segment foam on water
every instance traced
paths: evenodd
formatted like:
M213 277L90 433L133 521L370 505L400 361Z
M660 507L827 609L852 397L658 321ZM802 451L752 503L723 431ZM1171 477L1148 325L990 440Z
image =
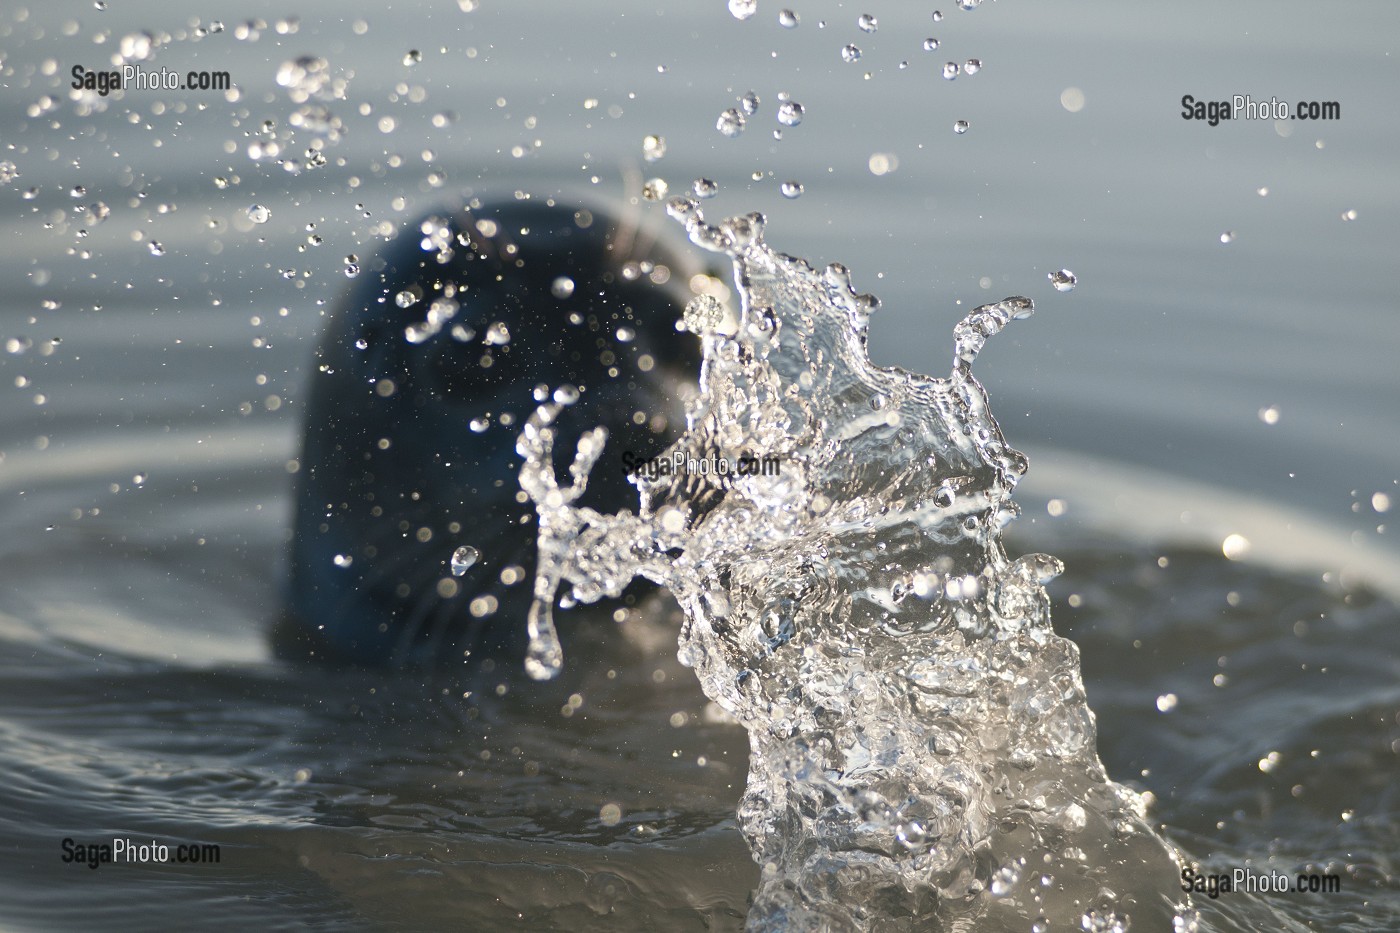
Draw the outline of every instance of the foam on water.
M987 339L1034 308L1020 296L975 309L955 327L952 371L944 378L873 366L866 352L867 322L878 301L856 293L843 266L818 271L765 245L761 214L707 224L693 198L672 198L667 207L698 245L733 259L741 301L737 317L697 303L684 318L704 344L701 390L675 448L687 463L777 462L773 476L713 470L637 476L639 511L605 515L576 504L606 443L601 428L583 436L565 486L555 479L551 447L561 404L539 406L520 437L521 485L537 505L540 552L527 667L534 677L553 677L563 660L550 613L563 583L570 603L617 596L635 576L666 586L686 611L678 657L696 671L705 693L742 723L750 735L751 763L738 821L763 875L748 921L751 929L1125 929L1190 928L1196 921L1182 899L1176 854L1147 826L1142 797L1108 779L1096 753L1094 716L1086 704L1075 644L1053 633L1044 582L1060 572L1060 562L1044 553L1008 558L999 532L1018 512L1011 495L1028 462L1004 440L971 367Z

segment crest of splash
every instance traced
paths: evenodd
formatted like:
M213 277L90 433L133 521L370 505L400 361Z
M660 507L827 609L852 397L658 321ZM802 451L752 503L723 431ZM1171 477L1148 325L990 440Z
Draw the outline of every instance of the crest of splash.
M676 449L692 459L777 458L779 474L638 476L639 511L607 515L575 505L606 442L602 428L583 436L564 486L551 465L557 404L539 406L520 436L521 485L537 505L540 556L529 625L531 676L551 678L563 661L550 613L561 583L573 602L615 597L638 575L670 589L685 612L678 657L695 670L706 694L741 722L750 734L752 760L738 821L763 874L749 920L750 929L1049 929L1120 929L1192 928L1191 914L1176 912L1178 869L1170 849L1145 823L1142 798L1108 779L1096 754L1094 718L1085 701L1076 646L1052 632L1044 583L1062 569L1047 554L1007 557L999 532L1018 512L1010 497L1028 462L1006 443L971 368L986 339L1034 309L1020 296L977 308L955 327L952 371L938 378L872 365L866 351L867 322L878 301L854 291L847 270L835 264L820 272L765 245L761 214L707 224L693 199L673 198L667 206L698 245L733 258L741 299L737 322L697 298L685 319L704 343L700 390Z

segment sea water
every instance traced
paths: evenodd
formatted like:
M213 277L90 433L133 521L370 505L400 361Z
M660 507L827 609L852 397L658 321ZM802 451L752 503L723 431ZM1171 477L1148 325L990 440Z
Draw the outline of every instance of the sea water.
M750 736L675 660L683 617L663 599L629 607L600 643L570 654L554 685L531 685L510 659L475 683L284 665L269 654L266 631L279 606L301 393L323 312L393 233L461 198L526 190L629 209L641 190L620 180L661 133L670 188L769 211L768 238L801 256L840 255L886 303L869 330L874 360L945 374L951 327L994 294L1032 294L1043 317L1014 325L976 363L994 394L1005 437L1035 461L1015 492L1025 512L1002 536L1009 556L1051 551L1066 569L1046 584L1058 633L1074 640L1105 769L1146 807L1146 823L1202 874L1305 872L1339 877L1340 893L1192 895L1203 930L1397 929L1397 594L1392 502L1399 501L1391 247L1398 233L1389 90L1395 86L1396 5L1360 2L1319 17L1309 3L1234 4L1198 10L1102 3L893 10L760 7L743 23L717 5L446 4L392 19L262 5L204 11L132 2L8 7L0 15L0 182L6 290L0 302L0 629L0 916L13 929L187 927L732 929L790 912L866 909L825 891L798 849L754 860L743 829L786 804L743 809ZM154 67L228 69L239 94L68 95L69 69L129 54ZM1342 101L1345 119L1328 125L1196 126L1179 119L1180 95L1250 92ZM991 876L1036 846L1034 808L1005 847L978 858L965 899L933 910L1029 912L1039 874ZM62 842L117 838L221 845L219 864L64 864ZM872 917L928 907L933 887L880 886L920 853L888 846L895 791L871 809ZM850 602L900 621L937 608L931 590L893 603L895 574L867 561ZM714 118L753 89L762 102L741 137L723 137ZM841 840L803 833L805 810L778 834L842 858ZM797 651L779 646L749 669L778 674ZM805 107L800 127L776 121L783 90ZM833 836L848 816L844 786L832 779ZM1045 277L1067 265L1079 276L1074 292L1056 292ZM954 683L910 694L966 707ZM809 606L843 589L795 588ZM799 804L829 792L814 773ZM557 613L560 626L580 626L583 607Z
M1062 572L1060 561L1043 553L1008 558L1000 531L1018 512L1011 494L1027 467L1026 457L1006 443L971 366L988 338L1035 308L1020 296L975 309L953 330L950 375L938 378L871 365L866 349L868 320L878 301L855 290L840 264L818 271L767 246L760 214L707 225L696 201L677 197L668 206L697 244L733 259L740 307L728 320L711 297L695 297L683 320L705 347L700 389L674 450L711 459L772 458L782 470L764 477L701 473L637 478L639 509L608 516L574 505L606 440L601 428L584 435L564 487L553 474L552 426L563 406L541 405L522 433L520 481L539 511L540 555L528 664L534 677L550 678L563 662L550 614L561 582L575 602L618 596L635 575L669 588L686 613L678 655L710 697L749 731L751 763L738 819L763 876L748 923L757 930L939 928L1026 929L1071 923L1102 929L1196 923L1177 886L1178 856L1149 828L1142 797L1107 778L1099 758L1074 644L1054 634L1043 584Z

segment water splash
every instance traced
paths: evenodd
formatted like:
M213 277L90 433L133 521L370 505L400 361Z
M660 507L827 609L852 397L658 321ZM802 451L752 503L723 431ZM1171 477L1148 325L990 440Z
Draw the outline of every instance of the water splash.
M703 342L701 393L688 411L687 430L668 454L693 462L760 458L780 465L770 476L689 472L637 477L639 511L605 515L576 504L606 443L602 428L584 434L564 486L553 470L554 424L566 408L557 401L538 407L519 439L520 482L539 512L539 554L527 668L535 678L557 674L563 659L550 612L562 583L572 603L617 596L635 576L667 586L686 612L677 656L696 671L705 693L749 730L752 760L738 821L763 874L748 921L751 929L1031 929L1034 923L1080 926L1086 917L1135 918L1143 929L1164 928L1181 898L1175 856L1146 824L1142 798L1107 779L1096 753L1093 715L1085 702L1076 646L1052 632L1044 583L1062 569L1050 555L1006 556L999 532L1018 512L1011 495L1028 462L1005 441L971 368L987 339L1035 308L1020 296L977 308L955 327L952 371L941 379L872 365L866 351L867 323L878 302L853 290L848 270L835 263L820 272L765 245L761 214L707 224L695 199L674 197L667 206L696 244L732 258L742 303L737 315L714 306L687 308L683 325Z

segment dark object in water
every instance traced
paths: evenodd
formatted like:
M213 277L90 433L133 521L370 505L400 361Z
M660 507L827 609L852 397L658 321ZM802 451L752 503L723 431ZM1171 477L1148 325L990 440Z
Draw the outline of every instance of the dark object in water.
M430 217L406 230L369 264L330 320L312 366L295 494L288 609L275 638L283 654L375 665L461 664L492 656L513 665L524 657L526 616L534 575L535 515L516 483L518 432L542 393L568 385L580 389L579 403L562 417L558 468L566 469L579 433L601 423L609 430L608 445L583 502L608 513L636 503L621 457L652 457L672 442L684 425L679 387L694 382L700 356L695 338L675 330L696 264L599 211L530 200L471 207L453 217ZM461 546L476 548L481 558L458 577L448 562Z

